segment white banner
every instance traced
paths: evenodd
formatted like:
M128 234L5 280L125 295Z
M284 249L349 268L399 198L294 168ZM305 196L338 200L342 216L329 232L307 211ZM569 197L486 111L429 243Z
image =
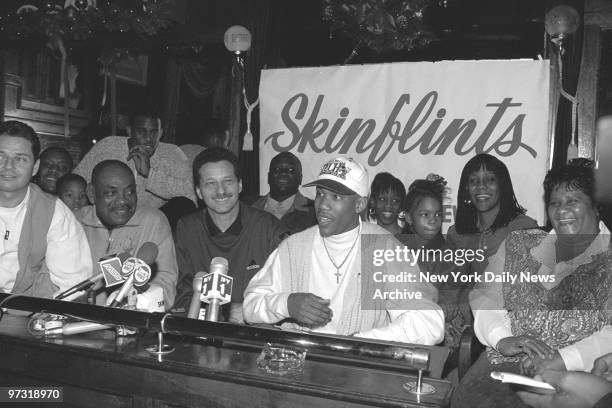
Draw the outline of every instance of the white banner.
M371 181L377 172L387 171L402 180L407 188L416 179L435 173L445 177L453 193L445 206L444 230L454 223L456 194L463 165L477 153L489 153L501 159L508 166L519 203L528 209L528 214L540 223L545 221L542 183L547 170L550 149L548 125L549 97L549 61L488 60L403 63L264 70L261 75L260 98L261 135L260 140L260 192L268 192L267 171L271 158L281 151L288 150L299 156L303 166L303 183L315 180L323 162L335 156L350 156L368 166ZM315 190L307 188L302 193L312 198Z

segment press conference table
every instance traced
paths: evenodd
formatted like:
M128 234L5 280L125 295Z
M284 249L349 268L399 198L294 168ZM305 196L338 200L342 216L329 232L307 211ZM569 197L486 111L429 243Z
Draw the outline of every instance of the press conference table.
M405 382L415 380L415 375L395 371L307 359L303 373L285 377L267 374L256 366L257 350L244 347L216 346L199 343L196 339L179 336L166 336L164 343L177 347L175 352L162 357L161 362L144 348L157 342L157 337L154 333L131 337L117 337L111 330L54 338L42 338L31 335L26 328L27 318L7 315L0 322L0 386L62 386L64 394L64 403L56 406L93 407L357 407L374 406L397 407L435 407L448 405L451 385L445 381L426 378L425 382L436 387L436 393L418 398L401 387ZM44 407L54 406L45 402Z

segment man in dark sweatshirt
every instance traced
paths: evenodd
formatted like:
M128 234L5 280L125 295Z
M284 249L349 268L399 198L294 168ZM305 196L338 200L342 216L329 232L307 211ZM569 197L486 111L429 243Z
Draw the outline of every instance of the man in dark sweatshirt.
M268 256L289 232L272 214L249 207L238 200L242 185L237 157L229 150L219 147L213 147L202 152L193 160L193 180L197 196L206 203L206 208L191 214L179 220L176 233L176 246L179 269L179 280L174 308L188 308L193 292L192 283L194 275L201 271L209 271L211 260L215 257L227 258L229 264L228 273L233 277L232 306L224 308L223 313L228 320L235 323L243 323L242 310L243 292L250 280L264 264Z

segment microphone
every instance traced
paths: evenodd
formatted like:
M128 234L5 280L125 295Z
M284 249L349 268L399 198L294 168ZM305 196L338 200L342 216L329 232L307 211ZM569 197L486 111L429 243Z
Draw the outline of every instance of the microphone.
M122 266L123 262L124 262L132 256L131 254L126 252L114 257L107 258L102 260L98 263L99 268L104 277L106 287L111 287L123 283L125 279L123 277L121 273Z
M54 297L57 300L61 300L70 297L69 301L77 298L84 294L86 290L92 286L98 281L103 278L105 279L107 286L112 286L122 282L123 280L121 277L119 272L121 268L122 262L129 258L130 254L128 253L120 253L122 254L105 259L101 259L98 263L100 273L79 283ZM114 283L111 282L117 278L122 279Z
M211 272L203 277L203 281L200 299L210 305L207 307L205 320L210 321L218 321L220 306L230 302L231 298L233 278L227 275L228 269L228 260L222 257L216 257L211 260L210 270Z
M66 298L69 296L74 294L78 292L83 292L87 289L95 284L99 280L103 277L103 272L99 274L94 276L83 281L61 293L55 296L55 300L61 300Z
M119 303L123 300L130 290L132 286L142 286L146 284L151 277L151 269L149 265L154 263L158 254L158 248L156 244L151 242L145 242L138 251L136 257L129 258L122 264L121 273L124 279L126 279L114 300L110 303L109 307L117 307Z
M203 278L206 274L205 272L199 272L194 275L193 284L192 282L193 293L190 305L187 316L187 318L198 319L200 314L201 308L201 302L200 298L202 294Z
M93 322L78 322L76 323L69 323L62 326L49 329L45 329L44 334L46 336L69 335L89 332L94 331L108 329L113 327L111 326Z

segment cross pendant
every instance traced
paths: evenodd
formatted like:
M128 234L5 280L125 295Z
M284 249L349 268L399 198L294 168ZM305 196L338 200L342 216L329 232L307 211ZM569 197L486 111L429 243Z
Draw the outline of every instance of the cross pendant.
M342 275L339 271L339 269L337 269L336 273L333 275L335 275L337 280L337 284L339 284L339 280Z

